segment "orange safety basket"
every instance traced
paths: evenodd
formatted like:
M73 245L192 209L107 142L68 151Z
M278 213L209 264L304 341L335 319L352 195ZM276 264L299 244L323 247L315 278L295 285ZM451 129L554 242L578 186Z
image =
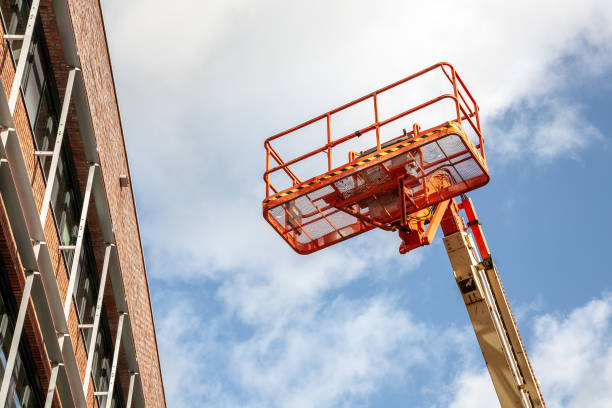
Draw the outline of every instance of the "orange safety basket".
M293 128L265 140L266 156L266 197L263 202L263 216L295 251L301 254L308 254L375 228L380 228L391 231L398 229L409 219L421 219L430 215L437 204L482 186L489 181L479 117L478 106L454 68L449 63L439 63L424 70ZM381 119L379 105L383 95L418 78L440 72L451 92L441 94L401 112ZM318 122L324 123L324 145L285 162L271 144ZM373 101L373 123L337 138L332 133L333 121L346 110ZM444 102L450 103L451 113L442 113L442 120L423 132L414 121L410 133L400 127L419 113ZM324 155L323 172L315 166L304 166L311 176L303 182L296 173L301 164ZM358 140L370 134L374 147L360 152L349 150L359 145ZM338 166L333 166L332 154L339 150L348 151L348 161ZM283 173L290 185L284 189L276 187L270 180ZM434 124L441 117L429 114ZM277 164L271 168L271 158Z

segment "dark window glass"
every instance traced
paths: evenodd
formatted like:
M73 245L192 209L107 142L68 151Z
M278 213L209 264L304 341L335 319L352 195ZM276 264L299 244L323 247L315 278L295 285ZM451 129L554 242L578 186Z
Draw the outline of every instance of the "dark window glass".
M74 299L78 314L79 320L82 324L92 324L94 320L98 289L94 277L95 268L90 264L88 256L82 255L78 272L77 284L75 286L74 295ZM83 332L86 348L88 348L92 333L92 329L85 329Z
M0 0L0 8L2 15L6 34L24 34L25 32L30 7L28 2L24 0ZM10 42L13 57L16 62L19 58L22 44L22 41L15 40Z
M110 340L104 330L100 330L95 345L94 356L92 370L92 374L95 386L97 390L108 390L112 358L112 350L109 350L108 344ZM104 406L106 402L106 395L98 397L99 406Z
M34 33L22 82L22 93L28 117L32 126L37 151L48 151L53 149L57 134L59 118L59 97L48 61L42 30L38 26ZM57 228L61 245L74 245L76 241L82 205L78 183L68 140L65 134L58 162L56 178L51 196L51 208ZM83 243L73 296L80 324L92 324L95 312L95 304L98 294L98 276L91 245L86 233ZM96 391L106 391L108 387L113 350L108 322L103 314L100 323L100 327L93 352L95 353L92 373ZM29 11L29 2L22 0L0 0L0 8L7 34L24 34ZM30 393L27 384L23 385L16 380L14 387L21 403L15 407L29 407L28 402ZM120 389L119 378L115 378L112 407L123 407ZM39 157L44 176L48 179L51 161L51 157ZM21 49L21 41L12 41L13 58L17 62ZM74 260L73 251L64 251L64 258L69 272ZM82 333L87 348L91 339L92 329L85 329ZM105 403L106 397L101 397L99 401L101 405Z
M75 245L77 236L80 213L80 207L77 202L77 197L72 180L72 175L69 166L69 160L63 148L62 153L59 157L56 178L51 197L51 203L56 222L58 228L60 243L63 245ZM67 260L67 267L71 268L73 253L70 251L65 253Z
M22 92L27 114L31 124L35 122L38 111L45 82L46 68L44 65L44 52L42 42L42 30L38 24L34 30L30 47L28 51L28 62L25 68L21 84ZM25 31L30 9L29 1L23 0L0 0L0 9L6 34L11 34L24 35ZM15 65L21 56L23 40L11 40L9 42L13 58Z
M27 114L31 124L35 122L37 116L45 82L45 75L48 70L47 66L43 66L43 51L39 36L35 33L28 56L28 63L26 66L22 82L22 92Z
M58 127L57 114L54 110L55 105L50 92L51 86L46 86L44 89L37 117L35 123L34 133L37 149L43 151L48 151L54 148ZM40 161L45 175L48 175L51 162L51 157L40 156Z
M25 334L22 333L22 337L10 382L9 392L6 407L15 408L33 408L42 406L41 402L42 398L42 390L39 378L32 360L31 353L25 339ZM0 264L1 281L0 284L0 385L3 378L14 330L14 322L17 312L17 306L13 295L10 291L5 270L4 265Z
M108 390L112 365L112 361L114 348L108 327L106 316L103 314L100 326L100 331L96 340L92 370L92 374L95 386L97 390ZM115 381L111 403L111 407L116 408L121 408L125 406L121 392L121 385L117 374ZM98 399L99 406L105 406L107 400L107 396L100 396Z

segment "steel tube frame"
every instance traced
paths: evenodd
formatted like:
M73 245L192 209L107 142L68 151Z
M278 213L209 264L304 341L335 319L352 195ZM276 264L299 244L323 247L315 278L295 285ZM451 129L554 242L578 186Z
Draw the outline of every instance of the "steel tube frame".
M112 248L115 246L111 244L107 244L105 251L105 253L100 281L92 331L92 335L87 349L88 355L83 385L83 391L85 396L87 396L90 378L93 362L95 344L98 333L103 304L103 300L109 265Z
M415 107L386 119L381 122L369 125L361 129L354 133L351 133L341 138L334 141L329 144L332 148L347 141L357 137L357 132L361 135L376 129L377 126L380 127L387 125L389 123L411 114L426 107L446 99L454 100L456 103L456 96L449 94L443 94ZM329 147L325 145L321 147L303 155L290 160L272 168L264 173L264 176L274 173L282 169L285 169L298 162L306 159L324 151ZM270 148L272 153L276 153L276 157L278 154L271 146ZM274 154L271 156L276 159Z
M353 101L341 106L301 124L272 136L266 139L263 145L271 148L270 143L271 141L309 125L322 119L328 114L332 115L366 100L375 94L379 94L425 74L439 67L449 66L453 72L454 68L448 62L439 62L414 74L359 98Z
M4 407L7 401L10 384L14 369L17 354L22 335L24 323L32 289L35 278L39 276L39 272L30 272L27 276L15 325L12 339L7 360L0 390L0 406Z
M300 161L322 152L326 152L328 156L328 167L331 162L332 149L338 145L372 130L376 130L377 150L381 150L380 137L380 128L391 122L416 111L424 108L447 97L451 97L454 101L457 122L467 119L470 125L478 136L480 152L484 159L484 149L480 126L479 110L476 102L463 81L452 65L446 62L439 62L412 75L321 115L292 128L272 136L265 140L264 145L266 149L266 171L263 178L266 183L266 197L268 197L270 188L269 175L283 169L292 179L290 166ZM378 95L386 91L437 69L438 67L452 86L452 94L446 94L380 122L378 116ZM320 148L284 163L271 145L272 141L323 119L327 120L327 143ZM330 117L336 113L369 99L373 98L375 119L373 124L332 142L330 131ZM269 158L274 158L278 165L270 169ZM471 120L472 116L476 118L476 124ZM467 102L468 98L474 109ZM450 74L446 71L446 67L450 70ZM464 104L469 112L465 112ZM460 114L465 113L465 118ZM296 184L295 178L292 184Z
M11 218L11 226L16 236L20 256L25 267L40 273L44 298L33 299L37 315L50 317L52 324L40 323L43 330L43 338L50 359L63 364L56 366L55 371L64 366L66 377L61 377L61 383L66 385L66 379L68 388L60 392L61 401L67 401L69 393L72 404L79 407L85 404L85 397L79 394L82 390L73 346L64 349L63 344L72 341L67 337L68 329L67 320L62 312L62 302L48 248L45 241L44 230L41 223L32 187L30 183L22 150L14 128L9 128L1 133L2 140L0 151L0 156L8 161L9 166L3 166L7 172L3 177L5 181L2 191L3 196L13 202L13 207L9 211ZM55 384L51 382L49 392L53 393L55 389ZM5 98L6 108L10 110ZM61 336L58 340L58 332Z
M67 321L68 319L73 297L73 293L77 278L81 252L87 219L87 215L95 171L99 166L96 164L91 164L89 168L87 181L82 206L81 215L75 248L72 263L68 287L64 307L64 313Z
M38 11L40 0L32 0L32 1L22 45L22 50L17 64L9 98L8 103L11 114L13 114L19 94L20 88L28 58L34 29L36 20L38 15Z
M130 373L130 379L128 393L127 400L127 404L126 408L131 408L132 405L134 388L135 378L138 374L139 373L132 372L134 373Z
M48 248L45 242L44 223L47 211L39 213L27 173L23 153L12 122L12 116L19 97L21 84L25 71L38 12L39 0L32 0L22 53L17 64L16 72L9 98L0 102L0 111L7 112L6 119L0 128L0 159L2 163L0 177L3 181L2 195L12 204L7 209L16 238L20 255L26 268L40 271L42 286L36 285L31 297L40 320L44 340L52 367L45 407L51 407L57 386L62 406L85 406L86 402L76 362L74 347L68 334L67 313L62 308L62 302ZM75 87L70 92L74 100L81 128L86 157L90 163L99 163L99 156L96 150L86 89L82 76L77 74L78 68L72 68L75 77L69 85ZM67 66L80 67L74 33L67 4L61 0L54 0L53 4ZM143 401L142 384L136 387L138 368L130 321L125 339L127 362L131 373L129 407L133 401L139 406ZM102 197L96 196L96 206L105 242L115 243L115 239L103 180L99 170L95 176L102 192ZM110 273L117 310L127 310L121 273L118 269ZM62 110L70 104L70 98L65 95ZM112 255L113 263L120 266L116 252ZM76 246L63 246L60 250L76 250ZM48 182L51 193L55 181ZM68 290L67 298L71 298L73 290ZM45 199L43 205L49 205L50 200ZM74 258L79 262L80 255Z
M122 312L119 317L117 330L114 349L113 355L113 359L111 368L111 372L107 394L106 403L106 408L111 408L112 398L114 387L116 375L118 358L121 344L122 335L124 320L127 314Z
M50 205L50 201L56 178L57 169L63 141L63 137L73 89L76 72L79 68L73 68L69 70L67 83L57 132L50 166L48 179L47 179L45 192L41 206L40 219L43 226L45 225L46 219Z
M36 312L42 332L45 345L49 358L53 361L67 362L67 377L62 377L61 382L70 387L64 387L59 395L63 402L68 399L85 402L74 395L67 396L75 389L71 385L78 376L78 370L76 366L76 358L74 354L62 353L57 334L68 332L67 323L62 314L60 295L47 246L44 241L44 236L36 208L35 201L22 154L17 137L13 133L15 129L11 129L2 136L7 136L0 145L0 156L8 158L2 160L0 175L2 182L2 196L4 201L8 203L7 210L20 257L24 267L31 270L39 270L41 286L35 285L33 291L39 295L32 297ZM8 110L7 99L3 99L5 104Z
M52 363L52 369L48 387L47 394L44 407L47 408L51 408L53 403L53 399L55 392L56 382L57 384L57 378L59 374L59 369L64 365L61 363L57 363Z
M3 39L7 41L12 41L17 40L21 41L23 40L25 36L22 34L5 34L4 36L3 34Z

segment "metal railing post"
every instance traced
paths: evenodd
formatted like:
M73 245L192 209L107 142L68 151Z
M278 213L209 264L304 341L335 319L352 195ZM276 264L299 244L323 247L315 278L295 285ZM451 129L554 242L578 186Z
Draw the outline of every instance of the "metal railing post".
M381 150L380 133L379 119L378 110L378 106L377 95L376 91L373 95L374 108L375 120L376 128L376 132L377 150L379 151Z
M458 93L457 80L457 75L455 70L453 66L452 71L452 76L453 90L455 99L457 118L458 123L461 123L461 115L459 97Z
M266 172L269 170L270 166L270 152L268 148L266 146ZM266 174L265 180L266 182L266 197L270 195L270 189L269 174Z
M331 136L331 116L329 113L326 115L327 129L327 144L328 148L327 152L328 160L328 171L331 171L332 167L332 157Z

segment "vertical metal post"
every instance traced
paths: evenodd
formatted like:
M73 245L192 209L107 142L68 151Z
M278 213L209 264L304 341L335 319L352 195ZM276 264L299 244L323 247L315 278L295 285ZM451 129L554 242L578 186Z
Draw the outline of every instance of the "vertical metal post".
M55 388L60 367L64 365L61 363L52 363L52 369L48 387L46 399L45 403L44 408L52 408L53 399L55 392Z
M457 121L460 125L461 123L461 114L459 97L458 93L457 80L457 75L455 70L453 66L452 71L452 81L453 85L455 102L456 105Z
M54 147L44 197L42 202L40 215L41 223L44 229L50 201L56 177L57 168L62 145L64 132L71 99L75 76L78 68L71 68L69 73L64 98Z
M326 115L327 133L327 144L328 150L327 148L328 164L328 171L331 171L332 167L332 157L331 136L331 116L329 113Z
M6 405L13 372L23 329L26 314L30 298L34 278L40 274L37 272L31 272L26 278L26 280L16 321L12 339L0 390L0 406L4 407Z
M89 380L93 363L94 351L100 320L104 293L111 252L113 244L108 244L106 247L98 294L94 319L91 338L87 350L88 356L83 386L84 395L87 396L89 384Z
M113 394L116 375L118 359L120 349L122 333L124 321L126 313L121 313L119 317L118 326L117 330L112 363L111 370L108 392L106 402L106 408L111 408Z
M484 148L484 143L482 135L481 123L480 122L479 109L478 105L475 104L476 122L477 124L479 141L480 149L483 160L487 161L486 160L486 156Z
M377 150L379 151L381 150L380 135L379 117L378 112L378 105L377 94L376 91L373 95L374 108L375 118L376 130Z
M269 190L270 192L270 187L269 174L266 173L269 171L270 165L270 152L268 147L266 145L266 172L265 176L266 186L266 197L270 195Z
M133 399L133 392L134 388L135 378L138 374L139 373L133 372L131 373L130 374L130 379L128 393L127 400L127 404L126 408L131 408Z
M21 84L27 63L34 29L39 7L40 0L32 0L30 11L22 44L22 48L17 65L9 97L8 104L11 115L15 112L14 111L18 97Z
M90 165L83 202L77 237L68 286L64 307L64 313L67 321L68 319L72 301L74 288L76 281L77 274L82 248L83 239L86 225L87 214L95 171L98 166L97 164Z

